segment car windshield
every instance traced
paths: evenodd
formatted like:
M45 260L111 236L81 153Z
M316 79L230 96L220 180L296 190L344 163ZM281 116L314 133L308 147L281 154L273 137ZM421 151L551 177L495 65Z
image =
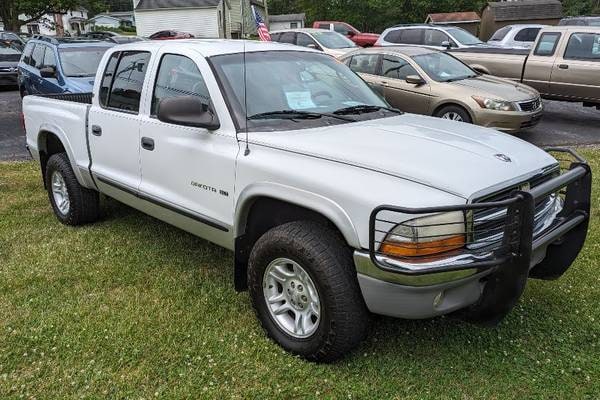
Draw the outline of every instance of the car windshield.
M327 48L332 49L353 48L358 46L353 42L344 36L336 32L328 31L322 32L313 32L312 34L315 39L323 46Z
M245 53L246 71L244 75L244 54L240 53L216 56L209 58L223 87L238 128L242 130L247 126L248 130L259 131L270 131L298 129L344 123L360 120L380 118L396 115L398 113L387 109L388 104L372 91L367 84L347 67L330 56L322 54L297 51L271 51Z
M17 43L8 42L4 42L0 41L0 56L5 56L20 55L21 53L20 48Z
M62 68L65 75L71 77L87 77L94 76L100 63L102 57L109 47L102 46L97 46L93 47L81 47L63 48L59 49L59 57Z
M432 53L413 56L413 60L424 70L431 79L440 82L452 82L475 77L477 74L469 67L455 58L445 53L438 52L436 53Z
M445 31L453 36L458 42L464 45L480 45L484 43L473 35L465 30L458 28L449 28Z

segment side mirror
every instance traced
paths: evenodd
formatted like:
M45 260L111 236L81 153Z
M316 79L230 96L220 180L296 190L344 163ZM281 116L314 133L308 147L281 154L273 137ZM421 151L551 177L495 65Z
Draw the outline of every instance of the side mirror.
M347 36L351 38L355 36L357 34L353 31L348 31Z
M426 83L424 79L421 77L417 75L408 75L405 79L406 82L410 84L418 85L422 85Z
M313 49L318 49L317 45L313 43L311 43L306 46L307 47Z
M443 41L441 44L441 46L448 50L452 48L453 47L451 42L449 41Z
M207 129L212 131L220 128L220 122L210 106L205 104L201 99L196 96L180 96L163 99L158 103L157 116L160 121L173 124Z
M44 78L56 78L56 71L54 67L49 66L40 69L40 76Z

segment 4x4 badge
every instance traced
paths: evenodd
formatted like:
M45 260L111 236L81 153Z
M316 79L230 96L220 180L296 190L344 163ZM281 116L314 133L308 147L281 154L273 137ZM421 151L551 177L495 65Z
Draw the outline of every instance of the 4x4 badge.
M495 154L494 157L495 157L501 161L506 162L512 162L511 158L504 154Z

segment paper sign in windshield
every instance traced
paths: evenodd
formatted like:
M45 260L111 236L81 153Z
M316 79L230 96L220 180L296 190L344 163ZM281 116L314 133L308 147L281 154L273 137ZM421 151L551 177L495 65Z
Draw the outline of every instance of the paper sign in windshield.
M288 105L290 109L301 110L306 109L315 108L316 106L312 99L310 91L293 91L285 93L287 99Z

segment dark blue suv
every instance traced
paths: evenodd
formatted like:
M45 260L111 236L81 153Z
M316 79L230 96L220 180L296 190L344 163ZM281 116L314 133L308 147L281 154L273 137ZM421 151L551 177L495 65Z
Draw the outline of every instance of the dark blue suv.
M78 93L91 92L93 87L94 79L100 61L106 50L116 44L98 41L84 41L65 38L61 39L38 36L28 41L18 66L18 79L19 89L22 97L29 94Z

